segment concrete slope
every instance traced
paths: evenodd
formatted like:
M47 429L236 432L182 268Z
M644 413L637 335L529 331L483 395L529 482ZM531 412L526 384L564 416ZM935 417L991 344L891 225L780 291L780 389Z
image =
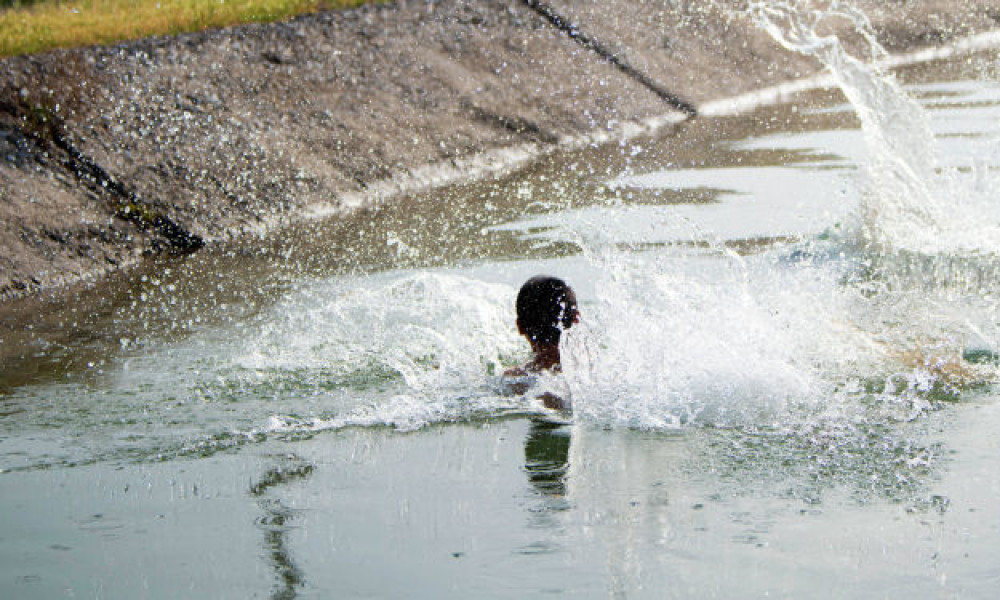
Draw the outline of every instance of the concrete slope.
M501 169L569 144L622 135L624 125L691 117L702 103L815 73L819 65L776 46L741 15L739 2L580 0L476 0L410 1L298 18L291 21L5 59L0 74L0 296L5 299L85 279L135 263L149 253L194 251L207 243L285 225L311 213L345 210L404 191ZM894 2L890 11L872 0L868 9L886 43L896 50L918 47L993 28L1000 13L1000 0Z

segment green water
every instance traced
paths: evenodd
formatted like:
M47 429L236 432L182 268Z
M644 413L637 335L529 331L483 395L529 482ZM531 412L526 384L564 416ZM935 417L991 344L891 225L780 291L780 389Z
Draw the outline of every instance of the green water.
M522 173L414 197L343 220L323 221L266 239L152 264L145 270L65 296L4 307L0 415L0 596L7 598L392 598L993 597L999 588L1000 405L996 397L997 252L986 240L972 253L870 252L848 232L866 191L864 141L850 110L833 95L820 95L742 117L697 120L668 135L553 157ZM949 178L972 198L993 199L1000 85L971 77L996 57L905 74L933 121ZM534 398L504 395L497 374L528 356L512 322L516 286L538 271L564 275L577 289L584 321L568 342L564 388L574 401L574 415L548 413Z

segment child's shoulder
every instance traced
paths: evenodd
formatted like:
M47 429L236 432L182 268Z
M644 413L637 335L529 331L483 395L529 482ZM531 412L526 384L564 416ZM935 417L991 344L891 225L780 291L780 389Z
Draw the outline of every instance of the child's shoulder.
M507 369L502 376L505 378L526 377L531 375L525 367L521 366L516 366Z
M506 370L501 378L502 389L505 394L516 395L521 395L527 392L537 381L537 375L533 374L523 367L518 366Z

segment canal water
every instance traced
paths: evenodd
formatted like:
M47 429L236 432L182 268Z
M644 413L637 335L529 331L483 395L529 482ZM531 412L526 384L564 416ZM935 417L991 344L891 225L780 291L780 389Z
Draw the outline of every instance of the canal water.
M884 73L853 74L847 96L821 91L746 115L695 119L664 135L552 156L509 176L376 204L357 215L299 225L270 237L175 258L65 296L6 307L0 393L0 596L7 598L405 598L994 597L1000 586L1000 403L996 388L1000 290L1000 91L992 53L901 70L903 97ZM528 357L514 326L513 301L520 283L539 272L562 276L576 288L583 320L564 337L564 373L538 384L572 399L573 413L548 411L535 396L506 394L499 374Z

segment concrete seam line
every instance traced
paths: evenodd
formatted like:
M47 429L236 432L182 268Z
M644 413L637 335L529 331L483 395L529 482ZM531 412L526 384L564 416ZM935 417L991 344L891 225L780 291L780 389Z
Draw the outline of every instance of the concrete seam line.
M112 198L111 207L115 216L130 221L142 230L152 230L164 239L172 251L182 253L196 250L204 246L204 240L161 212L150 210L142 201L137 194L115 178L98 163L86 155L72 143L64 131L63 122L51 111L40 105L33 105L23 101L15 103L0 101L0 110L16 118L19 114L33 117L16 126L24 136L35 139L41 145L48 145L62 151L65 155L63 166L80 182L90 189L98 198L105 194Z
M698 111L694 105L675 94L664 88L645 74L630 65L593 38L581 32L576 24L570 22L557 13L552 7L538 0L524 0L525 5L544 18L560 31L564 32L573 40L590 50L651 91L666 102L689 117L697 116Z
M184 253L196 250L204 246L204 240L199 236L189 231L168 216L159 212L150 212L136 193L128 189L100 165L85 155L78 149L62 134L53 135L53 143L67 154L69 161L67 165L79 180L91 182L98 189L105 189L116 198L115 209L116 215L134 223L141 229L152 229L166 240L172 251Z

